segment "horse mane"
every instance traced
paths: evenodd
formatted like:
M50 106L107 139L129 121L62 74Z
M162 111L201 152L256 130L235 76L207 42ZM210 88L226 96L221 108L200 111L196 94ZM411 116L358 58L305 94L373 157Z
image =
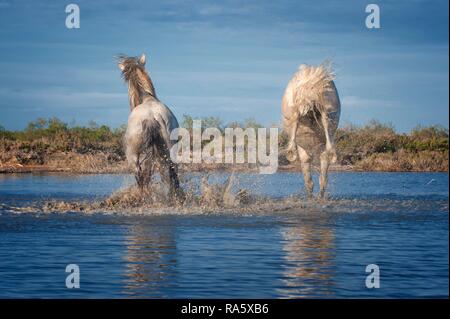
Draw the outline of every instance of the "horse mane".
M151 96L157 99L155 91L154 86L148 74L145 69L143 64L139 63L139 57L130 57L122 54L117 56L118 63L122 68L122 76L128 84L128 89L130 108L132 111L139 104L143 103L143 99L147 96Z

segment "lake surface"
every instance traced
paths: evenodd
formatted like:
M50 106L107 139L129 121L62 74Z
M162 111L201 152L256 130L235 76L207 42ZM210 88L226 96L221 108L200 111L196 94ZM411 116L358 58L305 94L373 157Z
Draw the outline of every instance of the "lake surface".
M448 297L449 248L448 243L448 173L369 173L331 172L329 192L332 199L328 205L302 209L250 214L191 214L149 215L61 213L21 213L10 209L49 199L77 201L99 199L134 181L129 175L0 175L0 298L234 298L365 298ZM303 196L301 175L293 173L280 173L272 175L256 175L246 174L238 176L241 186L277 201L289 195ZM80 269L80 289L66 289L67 264L77 264ZM366 289L366 267L374 263L380 268L380 288ZM225 178L224 173L210 177L219 181ZM333 205L341 205L339 210L332 210Z

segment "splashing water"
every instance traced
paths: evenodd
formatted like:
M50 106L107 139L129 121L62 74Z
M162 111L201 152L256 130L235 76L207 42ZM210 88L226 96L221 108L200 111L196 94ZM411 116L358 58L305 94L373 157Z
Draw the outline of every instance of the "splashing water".
M18 206L2 204L2 210L17 213L57 213L76 212L90 214L95 213L118 214L128 215L133 214L150 215L173 214L208 214L221 213L241 215L284 213L300 213L304 214L324 212L341 213L373 211L386 212L395 212L400 209L412 212L426 212L431 210L448 211L448 199L433 199L431 206L429 201L420 198L412 197L408 198L386 197L363 197L347 198L333 197L323 200L307 200L297 194L292 194L275 197L256 193L265 182L253 176L251 184L240 188L240 181L232 174L222 182L212 182L215 177L208 174L200 176L199 180L192 178L184 182L184 190L187 198L183 204L172 203L169 199L167 190L161 182L154 182L151 187L143 191L134 185L123 188L102 199L78 200L42 200L36 201L29 205ZM274 185L265 185L271 187Z
M234 173L223 184L219 183L212 183L208 181L209 175L203 176L199 185L192 181L188 181L185 188L186 200L181 204L170 200L166 187L160 182L153 183L150 187L143 190L139 188L135 185L129 186L115 192L103 200L97 201L67 201L49 200L41 202L37 202L32 205L22 207L16 206L10 206L2 205L5 210L17 212L42 212L46 213L59 212L82 212L89 213L102 212L117 213L121 212L134 213L168 213L169 210L173 213L209 213L226 209L238 209L252 202L254 203L263 201L262 197L251 196L249 191L245 189L240 189L236 192L233 192L234 178Z

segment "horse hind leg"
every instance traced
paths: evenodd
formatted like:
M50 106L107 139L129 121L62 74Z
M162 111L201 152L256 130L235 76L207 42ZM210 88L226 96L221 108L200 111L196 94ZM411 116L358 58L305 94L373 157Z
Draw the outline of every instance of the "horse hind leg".
M164 182L169 185L169 196L179 202L183 202L185 198L185 195L180 185L178 174L178 168L176 164L170 159L169 154L165 154L161 162L162 166L161 177Z
M337 157L332 136L330 133L329 126L329 120L328 115L324 114L322 115L321 116L321 122L324 130L324 134L326 139L326 149L327 155L329 159L333 163L337 162Z
M143 166L141 162L139 161L139 157L138 155L136 160L135 167L135 179L139 189L143 190L143 189L145 186L145 176Z
M176 164L175 164L171 162L168 164L169 168L170 169L168 169L171 182L172 193L176 200L180 202L184 202L185 198L185 195L183 189L181 188L178 176L178 172Z
M311 177L311 165L312 159L310 155L302 148L298 146L297 146L299 157L301 164L302 171L304 178L305 187L308 200L309 198L310 200L313 196L313 189L314 185L313 181Z
M320 173L319 184L320 182L319 198L323 199L325 195L325 191L328 183L328 172L330 161L329 154L327 150L326 150L320 154Z
M151 154L147 153L143 160L140 160L140 155L136 161L136 168L135 177L138 187L142 190L143 190L149 187L152 178L154 167L153 169L153 164L151 158Z

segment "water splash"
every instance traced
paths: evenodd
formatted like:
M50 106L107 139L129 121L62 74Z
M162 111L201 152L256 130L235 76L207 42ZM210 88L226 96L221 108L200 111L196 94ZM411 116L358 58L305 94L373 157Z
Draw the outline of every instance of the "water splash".
M184 215L211 214L257 215L270 214L309 214L326 213L393 212L405 211L409 212L448 211L448 199L428 199L412 197L406 198L387 197L345 198L331 197L324 200L307 200L298 194L291 194L287 196L276 198L257 194L261 181L255 178L254 185L249 185L245 188L240 188L239 181L232 173L225 181L213 182L215 176L207 175L200 175L200 180L192 178L183 182L186 199L181 205L170 201L167 188L160 181L156 181L146 190L142 191L134 185L125 187L102 199L64 201L60 200L39 200L31 204L16 206L1 204L0 209L5 212L20 213L61 213L74 212L88 214L96 213L129 215L134 214L148 215L175 214Z

